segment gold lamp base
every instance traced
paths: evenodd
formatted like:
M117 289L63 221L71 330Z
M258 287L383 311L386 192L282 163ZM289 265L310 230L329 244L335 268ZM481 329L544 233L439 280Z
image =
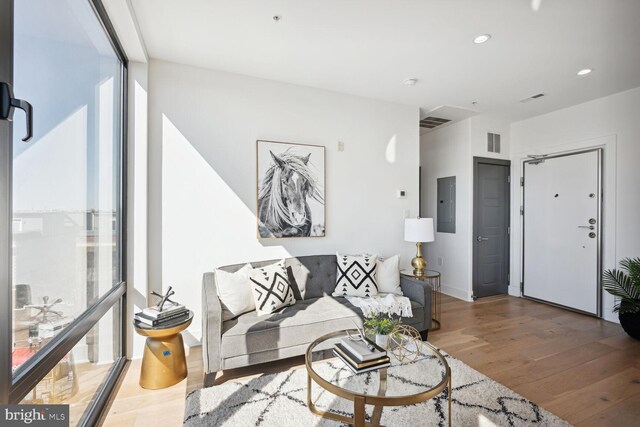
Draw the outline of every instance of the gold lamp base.
M422 243L420 242L416 242L417 252L416 257L412 258L411 264L413 268L413 275L418 277L424 276L427 265L426 260L422 256L421 249Z

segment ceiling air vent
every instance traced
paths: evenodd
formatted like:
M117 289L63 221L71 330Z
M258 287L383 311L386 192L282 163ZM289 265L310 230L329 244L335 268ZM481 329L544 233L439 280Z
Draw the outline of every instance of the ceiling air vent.
M450 122L451 120L447 119L430 116L420 120L420 127L431 129L432 129L443 124Z
M421 110L419 124L420 134L422 135L430 132L437 131L448 126L466 119L479 113L478 111L447 105L443 105L425 112Z
M537 94L524 98L519 101L522 103L526 103L536 99L538 99L545 96L547 94L541 93Z

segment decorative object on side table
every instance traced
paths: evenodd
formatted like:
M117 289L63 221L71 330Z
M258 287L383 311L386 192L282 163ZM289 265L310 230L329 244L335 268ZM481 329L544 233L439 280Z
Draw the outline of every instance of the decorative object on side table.
M406 269L408 270L400 270L401 275L414 280L417 280L428 283L432 288L432 328L429 330L438 330L441 326L441 276L440 272L433 270L426 270L422 276L415 276L412 270Z
M257 202L258 238L317 237L325 237L325 192L324 188L325 172L325 148L320 146L257 140L257 158L258 198Z
M416 360L422 353L422 346L423 342L418 330L408 325L397 325L389 336L389 344L387 350L393 354L400 362Z
M624 258L620 263L620 270L616 269L604 271L602 279L603 287L606 291L620 299L613 308L613 312L618 312L621 325L627 334L636 339L640 340L640 258Z
M169 299L175 292L169 287L166 294L162 295L152 292L154 296L160 298L158 305L146 308L141 312L135 314L133 323L137 333L147 337L143 357L140 379L140 386L146 389L158 389L168 387L177 383L186 378L188 372L184 350L184 343L180 333L190 325L193 318L193 312L186 309L183 305Z
M384 349L388 349L389 336L401 322L400 319L394 319L389 315L382 313L373 313L364 319L364 327L365 333L375 337L375 343Z
M160 302L154 306L143 309L143 311L135 314L134 319L139 322L147 325L160 327L168 322L175 323L182 320L186 320L189 314L189 310L183 305L169 299L169 297L175 294L171 286L170 286L165 294L161 295L154 291L152 291L152 295L160 298Z
M410 242L415 242L417 249L416 257L412 259L411 264L413 268L413 275L417 277L423 276L428 263L426 261L422 255L422 242L434 242L433 219L431 218L405 218L405 229L404 240Z

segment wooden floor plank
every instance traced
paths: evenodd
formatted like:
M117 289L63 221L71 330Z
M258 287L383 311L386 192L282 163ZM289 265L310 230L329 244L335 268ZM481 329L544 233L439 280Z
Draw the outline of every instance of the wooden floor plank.
M636 426L640 425L640 394L635 395L627 398L605 410L599 412L591 417L577 423L575 427L613 427Z
M578 423L596 415L601 412L607 411L615 405L630 397L634 397L640 393L640 370L634 367L625 370L599 381L588 385L575 392L564 393L557 398L544 404L544 408L565 419L569 419L574 423Z
M467 364L578 426L635 426L640 416L640 341L632 339L624 333L619 325L522 298L503 296L483 298L471 303L442 295L442 329L429 332L429 341ZM202 354L199 346L188 350L189 375L187 380L167 389L151 391L142 389L138 384L140 361L131 361L104 423L107 426L178 426L182 424L185 397L188 392L202 387ZM302 356L271 363L227 371L215 380L219 384L232 378L246 377L290 369L302 369L304 362Z

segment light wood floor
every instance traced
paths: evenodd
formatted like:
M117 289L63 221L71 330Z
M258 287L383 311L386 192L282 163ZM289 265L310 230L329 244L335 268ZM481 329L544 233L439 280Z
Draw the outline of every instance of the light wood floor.
M627 336L618 325L550 306L518 298L503 296L486 298L470 303L443 296L442 303L442 329L429 333L429 340L436 345L474 368L577 426L640 426L640 342ZM137 384L141 361L132 361L104 422L105 426L178 426L182 424L185 394L202 386L201 348L190 348L188 356L189 374L187 380L167 389L156 391L144 390ZM303 359L299 357L269 364L229 371L216 379L217 384L232 378L299 368L303 366Z

